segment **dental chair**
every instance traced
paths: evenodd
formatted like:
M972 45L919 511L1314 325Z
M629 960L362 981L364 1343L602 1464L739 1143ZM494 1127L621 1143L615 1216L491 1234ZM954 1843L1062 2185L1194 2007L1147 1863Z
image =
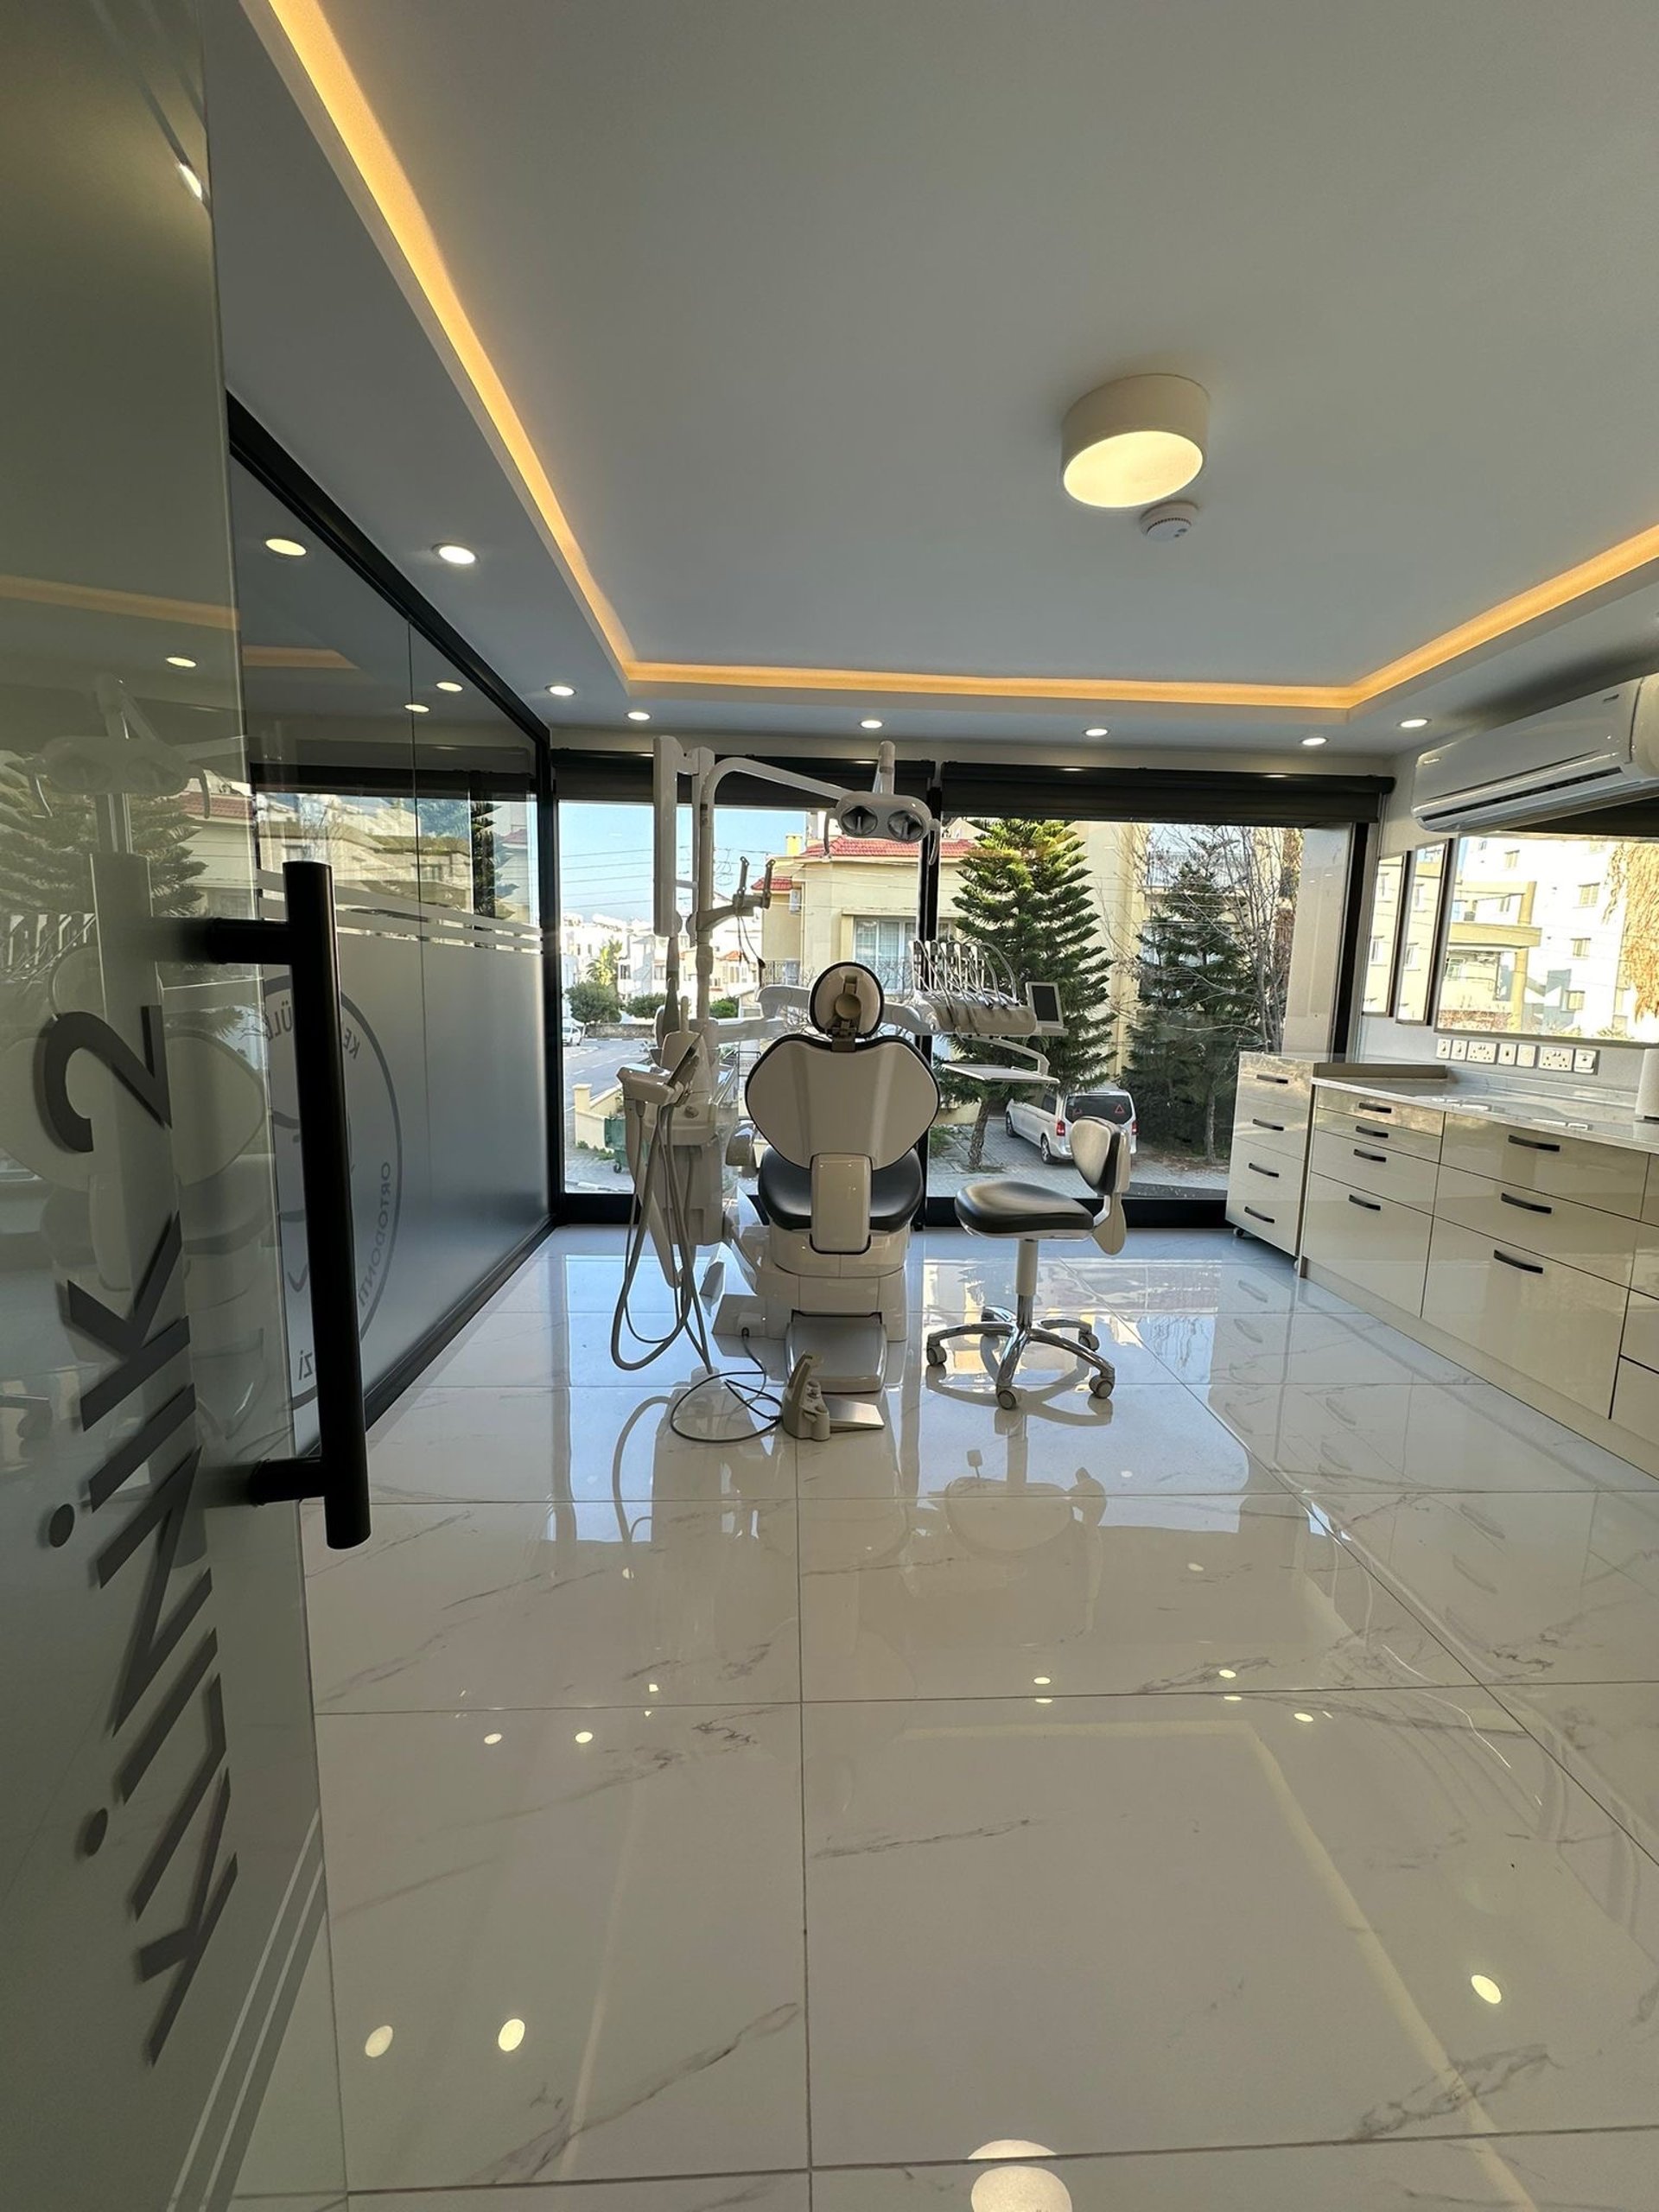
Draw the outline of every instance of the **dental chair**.
M886 1344L903 1338L906 1325L905 1262L911 1224L924 1196L923 1170L915 1148L938 1115L940 1096L931 1071L913 1048L896 1036L877 1037L886 1003L880 979L861 963L842 963L824 971L811 988L808 1015L818 1034L794 1033L770 1045L749 1073L744 1097L748 1117L769 1148L760 1156L754 1202L762 1226L746 1231L741 1243L764 1313L764 1334L786 1339L791 1369L804 1354L817 1354L822 1389L857 1397L883 1388Z
M1040 1243L1044 1237L1093 1241L1101 1250L1112 1255L1122 1249L1127 1231L1120 1197L1130 1177L1127 1132L1097 1120L1085 1119L1071 1124L1072 1163L1095 1194L1093 1201L1071 1198L1044 1185L1010 1179L988 1179L968 1185L956 1196L955 1207L959 1224L976 1236L1018 1239L1015 1312L986 1307L978 1320L931 1332L926 1341L928 1365L940 1369L947 1363L944 1345L952 1339L973 1337L1000 1342L1005 1346L995 1375L998 1405L1010 1410L1019 1403L1014 1387L1020 1360L1035 1343L1065 1351L1090 1371L1090 1395L1106 1398L1115 1386L1116 1370L1100 1351L1096 1332L1077 1317L1034 1318Z

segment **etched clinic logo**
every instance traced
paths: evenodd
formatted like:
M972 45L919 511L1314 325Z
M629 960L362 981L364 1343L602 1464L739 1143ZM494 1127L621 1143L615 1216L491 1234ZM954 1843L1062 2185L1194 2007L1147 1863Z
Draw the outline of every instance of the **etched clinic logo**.
M404 1180L403 1137L396 1094L388 1063L372 1025L358 1004L341 994L342 1035L349 1121L359 1329L365 1345L390 1274L397 1242ZM295 1070L291 1046L292 995L283 982L266 987L264 1019L268 1040L282 1255L285 1285L296 1299L308 1291L308 1280ZM310 1403L316 1392L309 1307L289 1322L290 1384L295 1408Z

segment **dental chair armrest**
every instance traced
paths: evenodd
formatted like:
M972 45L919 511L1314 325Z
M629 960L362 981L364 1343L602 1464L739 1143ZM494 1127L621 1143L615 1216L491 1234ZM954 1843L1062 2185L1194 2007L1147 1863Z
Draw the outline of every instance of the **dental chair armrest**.
M810 1241L814 1252L856 1255L869 1247L872 1162L866 1154L818 1154L811 1160L811 1210Z

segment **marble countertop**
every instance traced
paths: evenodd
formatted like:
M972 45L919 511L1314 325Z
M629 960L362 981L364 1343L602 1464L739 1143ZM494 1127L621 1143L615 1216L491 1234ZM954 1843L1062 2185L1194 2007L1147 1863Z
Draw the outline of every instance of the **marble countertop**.
M1426 1105L1452 1114L1609 1144L1649 1154L1659 1154L1659 1122L1637 1119L1625 1104L1595 1105L1580 1098L1560 1098L1524 1090L1460 1089L1452 1079L1357 1078L1351 1075L1313 1075L1313 1084L1323 1090Z

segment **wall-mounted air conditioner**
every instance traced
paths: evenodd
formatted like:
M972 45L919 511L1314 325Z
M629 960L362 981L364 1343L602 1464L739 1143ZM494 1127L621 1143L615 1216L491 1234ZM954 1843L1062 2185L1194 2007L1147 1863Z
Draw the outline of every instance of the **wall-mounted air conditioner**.
M1516 825L1659 794L1659 677L1646 677L1520 720L1450 740L1420 754L1412 785L1412 811L1421 827L1436 834L1477 833L1491 826Z

